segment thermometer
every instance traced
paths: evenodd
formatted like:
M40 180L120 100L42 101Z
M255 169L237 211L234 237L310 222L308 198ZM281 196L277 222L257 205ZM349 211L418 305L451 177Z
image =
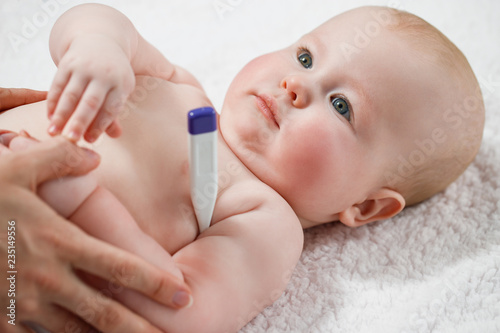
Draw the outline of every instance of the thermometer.
M188 116L189 146L190 183L191 197L200 233L207 229L210 225L217 195L218 186L217 167L217 122L215 110L211 107L202 107L189 111Z

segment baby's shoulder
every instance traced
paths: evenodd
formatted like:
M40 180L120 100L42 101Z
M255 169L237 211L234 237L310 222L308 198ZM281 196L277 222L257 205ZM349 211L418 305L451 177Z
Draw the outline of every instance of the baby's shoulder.
M273 189L264 183L257 179L250 179L241 181L224 190L218 197L214 214L213 224L229 219L234 219L235 217L243 223L250 223L256 225L261 225L267 227L271 222L274 227L286 230L287 233L298 234L302 235L302 230L300 222L297 216L289 204Z
M154 77L137 75L136 78L136 84L134 90L130 95L128 101L128 105L132 106L132 109L140 110L140 112L146 111L152 113L159 112L183 110L183 116L188 110L212 104L205 92L200 86L184 83L173 82Z

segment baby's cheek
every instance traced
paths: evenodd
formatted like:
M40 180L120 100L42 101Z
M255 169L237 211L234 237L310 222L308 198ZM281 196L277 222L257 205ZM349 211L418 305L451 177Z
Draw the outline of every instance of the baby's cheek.
M333 157L335 153L334 148L330 141L332 136L324 129L319 128L317 126L306 131L302 131L299 133L308 133L304 135L291 135L291 139L286 148L285 161L286 168L291 173L291 177L294 181L296 186L301 186L301 188L314 188L316 184L326 181L327 176L332 170Z

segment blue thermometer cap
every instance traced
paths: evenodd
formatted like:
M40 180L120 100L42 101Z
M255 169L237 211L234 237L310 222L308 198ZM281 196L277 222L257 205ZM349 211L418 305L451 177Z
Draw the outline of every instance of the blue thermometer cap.
M212 107L202 107L189 111L188 116L188 129L190 134L201 134L216 131L217 127L216 112Z

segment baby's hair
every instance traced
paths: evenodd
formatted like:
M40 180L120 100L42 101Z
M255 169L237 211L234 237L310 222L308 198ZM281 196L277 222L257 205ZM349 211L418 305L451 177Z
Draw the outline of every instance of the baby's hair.
M445 121L441 123L446 125L446 117L448 117L448 126L452 124L455 131L451 133L446 132L448 139L445 144L434 152L426 162L415 168L411 174L393 186L398 191L405 197L407 207L408 206L418 203L445 189L452 182L458 178L473 160L477 153L481 142L484 123L484 104L479 85L470 65L463 53L443 34L433 26L419 17L410 13L395 9L384 9L389 11L391 19L386 28L397 34L410 45L419 56L419 60L428 65L449 78L451 90L455 92L451 95L441 97L451 100L446 102L450 107L444 110L437 110ZM436 124L441 130L447 127Z

